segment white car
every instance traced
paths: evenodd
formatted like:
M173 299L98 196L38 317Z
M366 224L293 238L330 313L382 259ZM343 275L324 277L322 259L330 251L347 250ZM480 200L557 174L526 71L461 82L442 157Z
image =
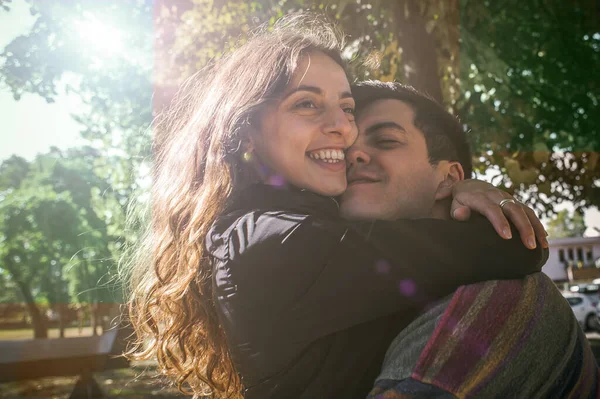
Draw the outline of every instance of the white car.
M590 284L581 284L575 285L570 287L570 291L576 293L582 294L590 299L594 306L597 306L600 302L600 285L595 283Z
M600 331L600 324L596 308L592 302L586 295L570 292L566 292L562 294L566 298L583 330L586 331L591 330Z

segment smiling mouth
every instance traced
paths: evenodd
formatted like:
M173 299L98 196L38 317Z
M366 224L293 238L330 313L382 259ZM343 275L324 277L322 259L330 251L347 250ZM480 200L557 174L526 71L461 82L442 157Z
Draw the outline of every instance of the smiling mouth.
M336 163L345 162L345 155L343 151L339 149L322 149L320 150L310 151L306 153L308 157L314 160L323 162L328 163Z

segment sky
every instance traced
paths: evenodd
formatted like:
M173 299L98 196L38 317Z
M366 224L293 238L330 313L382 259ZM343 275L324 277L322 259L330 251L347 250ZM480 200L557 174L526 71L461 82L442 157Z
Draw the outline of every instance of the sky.
M30 160L34 158L36 154L46 152L52 145L63 149L84 143L79 134L82 127L72 119L71 114L76 112L83 105L75 94L69 95L62 93L57 97L55 103L49 104L38 95L28 94L23 95L19 101L15 101L9 90L0 86L0 161L16 154ZM0 50L16 37L27 32L34 23L35 18L29 14L28 7L24 0L15 0L11 5L10 13L0 9ZM598 209L592 208L585 211L585 220L588 227L585 236L596 236L600 234L594 227L600 229L600 213ZM557 209L574 209L570 203L562 203Z

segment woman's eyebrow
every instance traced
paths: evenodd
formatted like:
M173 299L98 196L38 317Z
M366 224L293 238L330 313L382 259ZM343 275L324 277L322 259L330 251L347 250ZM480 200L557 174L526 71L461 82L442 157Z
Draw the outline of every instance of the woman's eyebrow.
M323 90L321 88L314 86L305 85L301 85L291 90L287 93L284 96L282 100L284 100L293 94L300 91L306 91L311 92L318 95L322 95L323 94ZM340 98L341 99L349 98L353 98L353 97L350 91L345 91L341 93Z
M371 134L381 129L391 128L397 130L401 132L406 133L406 130L399 124L395 122L391 121L384 121L386 122L382 122L376 123L372 125L365 129L364 134L367 135Z

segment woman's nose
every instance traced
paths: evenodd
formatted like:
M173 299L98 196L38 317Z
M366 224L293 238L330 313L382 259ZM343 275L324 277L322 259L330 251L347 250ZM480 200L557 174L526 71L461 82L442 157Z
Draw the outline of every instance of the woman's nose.
M344 137L345 139L349 139L349 142L352 143L356 137L357 133L357 129L355 124L352 120L353 116L347 113L339 107L334 107L327 112L325 129L326 133L330 133L337 134Z

